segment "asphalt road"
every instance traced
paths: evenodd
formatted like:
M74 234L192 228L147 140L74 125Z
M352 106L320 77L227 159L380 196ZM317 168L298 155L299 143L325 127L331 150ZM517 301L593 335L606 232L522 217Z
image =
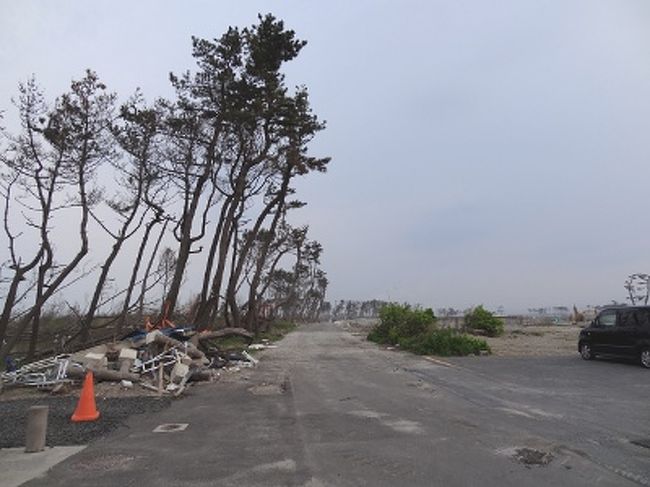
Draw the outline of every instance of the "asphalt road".
M650 449L636 444L650 439L650 371L632 364L600 361L584 363L577 354L565 357L511 358L480 357L433 361L400 352L383 350L336 325L324 324L301 328L287 337L277 349L265 351L260 367L246 380L194 388L191 396L156 414L136 416L124 427L53 468L46 477L29 482L28 486L259 486L282 485L311 486L558 486L619 486L650 485ZM159 423L187 423L185 431L160 433L151 432Z

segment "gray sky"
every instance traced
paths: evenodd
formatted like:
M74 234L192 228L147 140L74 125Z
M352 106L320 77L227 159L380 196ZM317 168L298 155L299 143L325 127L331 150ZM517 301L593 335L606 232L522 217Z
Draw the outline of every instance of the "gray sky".
M190 36L217 37L230 25L246 26L255 22L257 13L272 12L310 43L287 69L289 84L307 84L315 112L329 123L313 145L313 153L333 157L328 174L312 176L299 184L300 194L310 205L294 214L294 222L309 222L312 236L325 246L324 266L331 280L329 298L374 298L411 301L434 306L502 305L513 311L541 305L597 304L624 298L623 281L632 272L650 271L650 218L644 205L650 180L650 1L565 0L348 2L82 1L0 1L0 109L10 110L17 83L35 73L49 96L60 93L88 66L124 98L140 85L149 99L170 94L167 73L192 68ZM10 112L7 125L16 122Z

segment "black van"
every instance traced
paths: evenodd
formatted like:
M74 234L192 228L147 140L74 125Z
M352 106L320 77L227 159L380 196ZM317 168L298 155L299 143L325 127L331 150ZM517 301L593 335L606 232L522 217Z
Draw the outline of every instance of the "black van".
M650 306L626 306L607 308L600 312L594 321L580 332L579 338L578 349L583 359L588 360L600 355L627 357L638 359L643 367L650 368Z

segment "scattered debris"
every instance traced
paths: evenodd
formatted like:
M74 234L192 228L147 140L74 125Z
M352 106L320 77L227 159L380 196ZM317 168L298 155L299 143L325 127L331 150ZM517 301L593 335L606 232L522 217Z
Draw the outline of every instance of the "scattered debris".
M168 326L145 330L136 330L119 341L102 344L70 355L59 355L18 367L13 361L5 372L0 375L0 387L27 386L45 389L54 393L63 393L71 384L80 384L87 372L91 371L97 381L118 382L122 390L133 389L136 384L145 389L155 391L160 395L171 394L176 397L184 393L190 383L201 381L217 381L221 375L216 369L224 368L229 371L236 371L246 367L254 367L259 361L242 349L221 349L217 341L229 337L241 337L250 347L254 335L242 328L230 328L206 332L197 332L190 328L174 328ZM274 347L266 342L249 349L256 350Z

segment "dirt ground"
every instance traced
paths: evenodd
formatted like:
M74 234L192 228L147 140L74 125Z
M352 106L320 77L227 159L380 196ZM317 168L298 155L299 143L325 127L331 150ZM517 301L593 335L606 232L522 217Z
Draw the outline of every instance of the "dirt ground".
M572 325L548 325L540 326L506 327L504 335L497 337L484 337L492 350L492 354L496 356L557 356L577 354L577 347L578 337L581 327Z

